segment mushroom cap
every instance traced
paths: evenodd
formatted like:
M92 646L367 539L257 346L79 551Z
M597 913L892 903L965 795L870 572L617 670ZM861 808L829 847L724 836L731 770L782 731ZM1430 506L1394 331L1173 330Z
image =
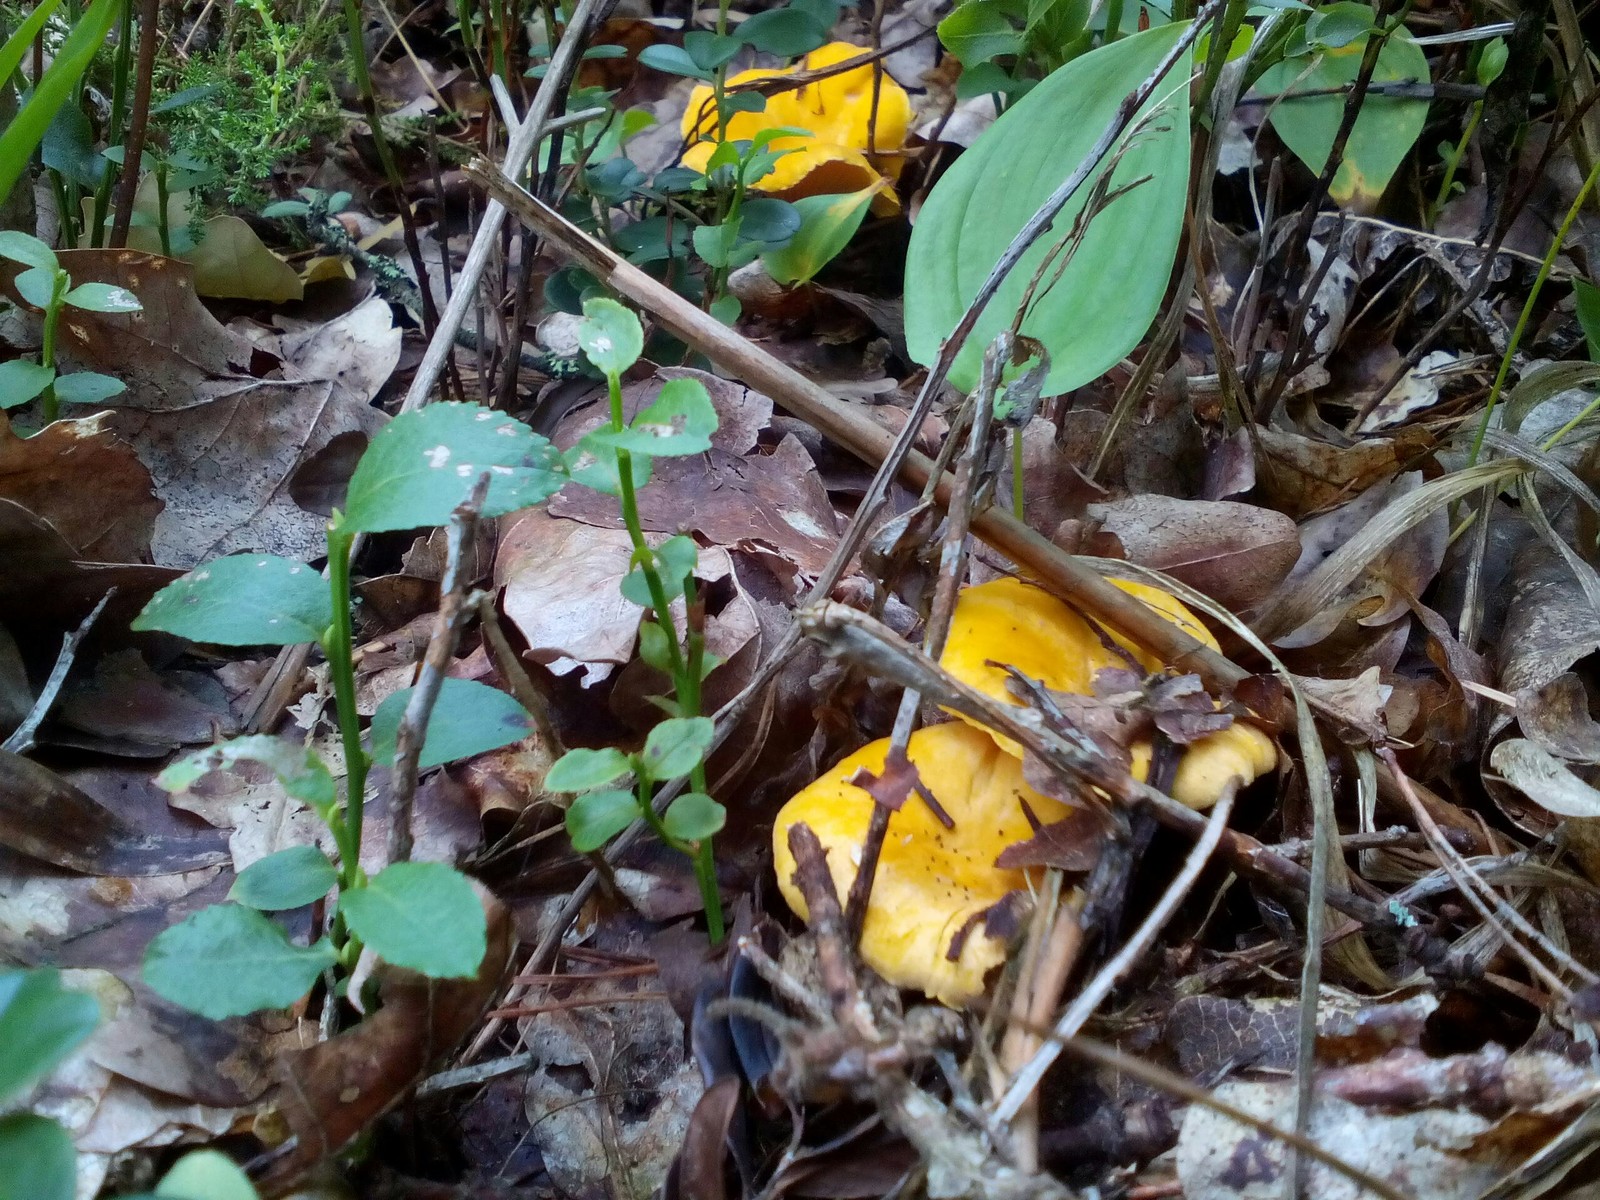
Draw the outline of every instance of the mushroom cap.
M768 97L763 111L732 113L726 124L726 137L731 140L748 140L766 129L789 127L807 130L811 136L780 137L769 142L770 149L790 151L778 159L771 172L751 185L755 190L793 200L813 195L852 193L898 175L901 159L889 155L876 163L865 154L870 134L876 151L896 151L904 145L912 117L909 96L887 73L880 80L876 124L872 126L873 70L870 64ZM685 138L691 142L681 161L687 166L703 172L716 146L716 119L710 86L693 88L681 125ZM864 48L845 42L833 42L809 53L796 68L779 70L760 68L738 73L726 81L731 85L792 75L797 70L820 70L861 54ZM887 186L873 198L873 211L882 214L898 211L898 200Z
M1064 819L1069 807L1033 791L1023 780L1020 760L1002 751L985 731L956 721L919 730L911 736L906 753L924 784L955 823L947 830L914 792L890 820L862 933L860 952L867 964L892 985L920 990L939 1002L958 1007L983 992L986 973L1006 960L1007 930L990 931L981 916L1011 893L1028 887L1030 873L994 865L1002 850L1033 835L1023 801L1043 825ZM860 768L879 775L884 767L890 741L883 739L862 747L793 797L780 811L773 832L778 884L793 911L806 918L806 905L793 880L795 863L788 846L788 829L796 823L807 823L826 850L829 869L842 904L856 875L874 801L866 790L849 782ZM959 938L959 951L952 961L949 950Z
M1004 578L961 590L940 664L955 677L995 700L1015 706L1022 704L1011 691L1005 663L1054 690L1089 695L1095 675L1102 669L1127 666L1124 660L1105 645L1099 632L1072 608L1042 589L1013 578ZM1270 738L1253 726L1238 723L1188 744L1171 790L1175 800L1201 810L1213 805L1231 779L1247 784L1276 765L1276 750ZM1142 583L1110 581L1215 651L1219 645L1190 609L1164 591ZM1145 671L1160 671L1163 662L1121 635L1106 631L1117 645L1129 651ZM1148 744L1133 746L1132 775L1140 781L1146 779L1150 756ZM1007 735L989 732L1008 754L1021 756L1021 746Z

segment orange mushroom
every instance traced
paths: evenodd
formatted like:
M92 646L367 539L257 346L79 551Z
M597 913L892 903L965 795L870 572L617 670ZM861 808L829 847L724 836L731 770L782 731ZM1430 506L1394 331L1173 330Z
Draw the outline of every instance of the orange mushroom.
M998 868L995 861L1006 848L1033 835L1023 804L1045 825L1064 819L1069 807L1036 792L1023 781L1020 760L1000 750L988 733L957 721L921 729L911 736L906 752L924 784L954 823L948 830L916 794L892 815L874 880L859 947L863 960L892 985L920 990L942 1003L957 1007L982 993L987 972L1004 962L1015 916L1005 898L1029 885L1028 872ZM859 770L882 773L890 741L883 739L861 748L793 797L780 811L773 832L778 884L791 908L805 918L805 902L793 879L795 864L788 847L788 827L804 821L820 839L841 901L854 881L875 800L864 788L850 782Z
M880 76L875 125L873 121L873 66L859 67L767 97L763 111L731 113L724 133L729 140L747 140L766 129L791 128L807 130L809 135L774 138L769 149L786 151L769 174L753 183L753 189L791 200L819 194L853 193L898 176L901 159L890 153L903 147L910 127L911 111L908 94L886 73ZM693 88L682 122L682 133L689 144L682 161L687 166L703 172L717 144L717 121L712 89L707 85ZM730 86L828 68L863 53L863 47L836 41L811 52L795 67L781 70L754 69L736 74L726 82ZM899 204L892 187L882 187L873 200L873 211L883 215L899 211ZM869 135L875 153L868 157Z

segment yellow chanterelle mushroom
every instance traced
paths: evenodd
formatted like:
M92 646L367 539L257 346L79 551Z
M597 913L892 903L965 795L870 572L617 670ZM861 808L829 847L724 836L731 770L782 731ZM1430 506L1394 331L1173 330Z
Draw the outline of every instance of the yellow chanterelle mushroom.
M918 990L943 1003L956 1007L982 993L987 972L1004 962L1011 930L998 910L991 925L983 918L1011 893L1027 886L1026 872L997 868L995 861L1006 848L1031 836L1033 830L1022 807L1024 802L1042 824L1063 820L1068 807L1031 790L1023 780L1020 761L1000 749L986 731L953 721L913 733L906 752L924 784L954 823L948 830L914 793L892 817L875 876L859 949L864 961L893 986ZM794 860L788 849L788 828L803 821L824 846L835 887L842 902L855 877L874 802L872 795L848 781L862 768L876 775L883 770L889 742L886 738L862 747L792 798L779 813L773 834L778 884L791 908L805 918L805 904L793 880Z

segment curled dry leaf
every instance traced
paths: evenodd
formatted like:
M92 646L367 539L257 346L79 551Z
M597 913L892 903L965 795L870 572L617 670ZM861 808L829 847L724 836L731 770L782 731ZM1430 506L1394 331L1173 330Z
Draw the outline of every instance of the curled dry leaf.
M1286 577L1300 555L1300 534L1289 516L1264 508L1235 502L1186 500L1151 494L1087 506L1087 516L1099 522L1100 532L1115 536L1127 560L1165 572L1233 610L1245 611L1266 597Z

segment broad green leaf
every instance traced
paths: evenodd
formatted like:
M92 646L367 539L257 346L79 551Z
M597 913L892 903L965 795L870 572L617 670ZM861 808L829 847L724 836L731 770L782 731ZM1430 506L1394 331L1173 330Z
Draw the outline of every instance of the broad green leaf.
M741 210L740 236L746 240L771 245L782 244L792 237L801 226L802 219L800 211L794 204L778 198L766 197L746 201Z
M41 267L32 267L18 274L12 282L19 295L28 303L42 310L47 310L54 300L57 283L66 279L65 272Z
M1314 46L1329 49L1343 48L1358 38L1363 38L1373 30L1374 12L1370 6L1350 0L1343 1L1322 6L1307 19L1304 32L1307 42Z
M690 77L710 82L712 78L711 72L699 66L691 55L683 48L666 44L658 44L644 48L638 55L637 60L641 65L670 74Z
M248 554L224 557L194 569L157 592L132 624L133 630L159 630L204 643L224 645L288 645L319 641L333 620L329 586L319 573L305 564L277 556Z
M532 731L532 719L525 709L510 695L479 681L445 678L429 719L418 767L429 768L497 749L522 739ZM373 715L370 730L374 762L385 765L393 763L398 729L414 689L406 688L387 697Z
M567 452L565 460L572 481L607 495L620 496L620 472L615 448L592 440L592 433L581 439L577 445ZM649 483L652 471L651 457L641 455L630 457L630 473L635 491L640 490Z
M1574 293L1577 318L1586 338L1590 361L1600 362L1600 289L1584 280L1574 279Z
M711 448L711 435L717 427L717 415L704 386L697 380L682 378L665 382L654 402L637 414L628 428L617 432L602 428L592 432L582 440L588 446L624 450L636 455L664 456L683 456L703 453Z
M691 236L693 246L700 258L712 267L740 266L754 258L760 249L755 246L740 246L740 222L737 218L717 224L709 224L696 227ZM740 260L741 250L745 256Z
M440 402L397 416L372 439L350 481L341 529L377 532L439 526L448 522L454 509L468 498L481 475L489 473L491 481L482 515L491 518L534 504L554 493L566 481L560 458L548 441L523 423L478 405Z
M669 718L655 726L648 735L639 757L641 768L654 780L666 780L687 774L705 759L714 741L714 722L707 717Z
M88 311L104 313L128 313L142 311L142 305L132 291L118 286L96 282L87 282L73 288L62 297L65 304Z
M601 787L632 771L630 758L617 748L607 747L602 749L577 748L568 751L552 765L543 783L547 790L559 792L582 792Z
M878 183L853 193L809 196L796 201L793 206L799 213L801 224L784 246L763 251L761 257L769 275L778 283L788 285L807 282L844 249L859 228L869 209L873 198L886 184Z
M110 171L107 161L95 145L96 133L88 117L78 105L68 104L59 109L42 139L39 151L43 164L86 189L96 189Z
M258 1193L244 1171L225 1155L214 1149L191 1150L163 1177L154 1194L166 1200L259 1200Z
M71 1138L57 1122L31 1113L16 1113L0 1118L0 1200L74 1200L76 1185L76 1154Z
M179 1006L214 1020L290 1006L312 988L319 975L337 960L326 938L307 948L292 944L281 927L255 909L233 904L206 907L156 936L145 953L143 980L160 995Z
M125 382L112 376L92 371L79 371L60 376L56 380L55 391L58 400L63 403L86 404L99 404L113 396L119 395L127 390Z
M56 378L56 371L26 359L16 359L0 364L0 408L12 408L33 400Z
M2 230L0 234L0 257L30 267L52 272L59 268L58 261L52 249L41 240L23 232L14 230Z
M0 203L4 202L21 176L59 108L72 101L80 78L120 17L126 0L97 0L80 15L63 42L56 49L50 64L26 100L0 131ZM8 38L6 56L10 57L12 41Z
M335 780L321 757L308 747L288 739L269 735L251 735L233 739L190 754L173 762L156 777L157 785L171 792L183 792L212 771L231 769L241 762L255 762L272 771L287 794L322 812L330 811L338 801Z
M704 793L688 792L680 795L671 803L663 817L663 825L670 835L685 841L701 841L714 835L722 829L726 820L726 810L722 805Z
M760 51L785 58L797 57L823 45L828 41L828 28L809 12L792 7L782 7L759 12L742 22L737 29L737 38Z
M940 22L937 27L939 40L963 65L968 67L991 60L999 56L1018 54L1023 48L1023 36L994 0L966 0Z
M1342 120L1346 99L1343 93L1357 78L1368 37L1360 36L1340 48L1323 51L1309 59L1292 59L1269 68L1256 83L1256 90L1266 96L1281 96L1267 111L1270 122L1285 144L1315 174L1323 171ZM1367 95L1351 132L1328 194L1337 204L1369 210L1375 205L1424 128L1429 106L1426 100ZM1430 82L1426 55L1403 27L1388 37L1379 52L1372 82ZM1296 93L1323 93L1296 98Z
M386 867L365 886L342 894L339 909L353 932L382 959L394 965L415 970L434 978L470 977L476 973L486 952L486 920L481 902L467 877L444 863L402 862Z
M1004 251L1046 198L1067 180L1113 119L1123 99L1146 79L1186 30L1185 22L1152 29L1095 49L1054 72L1006 111L934 186L913 228L904 281L907 344L915 361L930 364ZM1188 185L1190 136L1188 79L1193 57L1185 52L1140 112L1139 127L1113 175L1113 185L1138 183L1095 216L1061 277L1038 298L1022 324L1022 332L1045 343L1053 365L1044 394L1061 394L1100 376L1138 344L1160 308L1177 249ZM983 352L997 333L1009 327L1026 290L1053 245L1068 235L1091 190L1093 175L1010 273L981 316L956 361L949 380L961 391L976 387ZM1116 151L1097 170L1105 172Z
M738 37L717 34L707 30L696 30L686 34L684 38L684 48L694 64L702 71L711 72L731 61L745 45Z
M12 1098L51 1071L93 1032L100 1018L100 1006L92 995L63 987L57 970L43 968L30 970L12 969L0 970L0 1101Z
M240 872L228 894L227 899L264 911L278 911L298 908L323 898L337 883L338 873L326 855L316 846L293 846L259 859Z
M639 817L637 798L630 792L621 790L608 790L580 795L574 799L566 814L565 824L574 848L581 853L588 853L599 849Z

